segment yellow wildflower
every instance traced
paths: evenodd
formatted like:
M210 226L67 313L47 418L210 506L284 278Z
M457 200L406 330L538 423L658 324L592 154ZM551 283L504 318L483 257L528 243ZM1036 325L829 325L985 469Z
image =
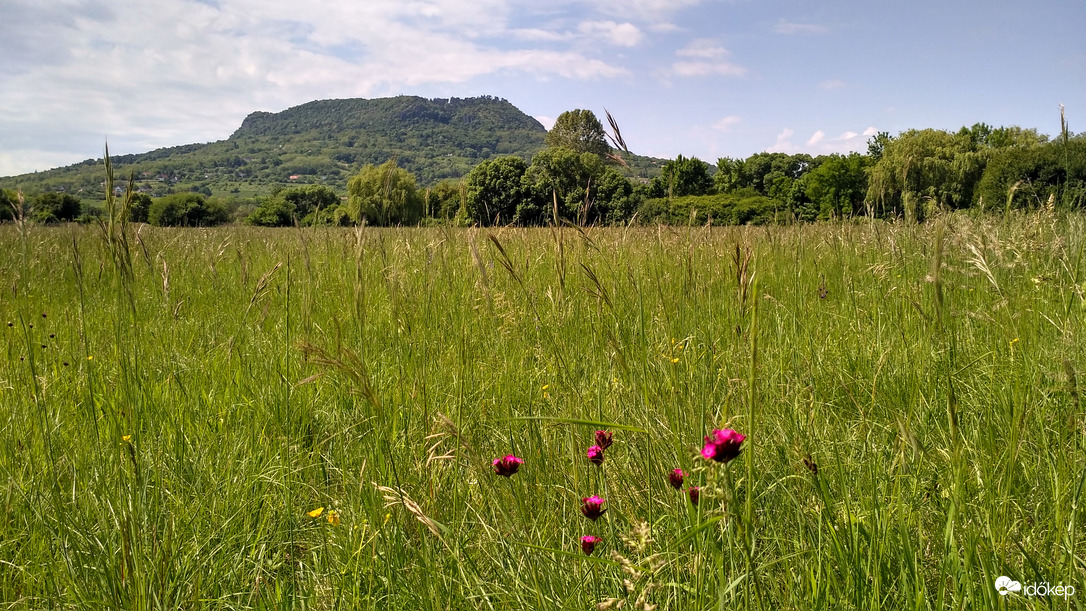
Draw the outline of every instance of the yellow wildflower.
M313 518L317 518L325 511L323 506L315 509L311 511L307 512L307 515Z
M337 511L333 510L329 510L327 517L327 521L334 526L339 526L340 522L340 517Z

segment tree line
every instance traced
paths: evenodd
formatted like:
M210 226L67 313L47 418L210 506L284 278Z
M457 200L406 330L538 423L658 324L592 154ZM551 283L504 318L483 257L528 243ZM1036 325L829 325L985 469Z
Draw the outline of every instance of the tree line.
M426 189L418 186L415 176L392 159L380 165L368 164L348 180L345 197L328 185L290 186L244 206L191 192L156 198L136 193L131 209L132 220L157 225L207 226L236 220L255 225L413 225L426 222L491 225L538 225L565 220L579 224L672 223L761 224L775 222L804 222L862 216L920 221L937 210L966 208L1003 209L1056 205L1070 210L1086 203L1086 134L1073 135L1061 118L1061 133L1054 140L1032 129L975 124L953 132L933 129L909 130L893 136L883 131L870 139L866 153L819 155L761 152L745 158L719 158L714 167L698 158L680 156L663 164L660 175L650 180L630 179L623 160L629 153L613 120L609 133L590 110L564 112L546 136L546 147L527 161L518 156L496 157L476 164L463 179L442 181ZM0 192L0 219L13 218L20 209L36 222L70 221L86 214L74 196L46 192L22 204L14 191Z

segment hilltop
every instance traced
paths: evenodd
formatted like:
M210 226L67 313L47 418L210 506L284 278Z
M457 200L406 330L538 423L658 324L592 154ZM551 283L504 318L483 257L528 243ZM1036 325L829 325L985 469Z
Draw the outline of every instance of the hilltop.
M527 159L543 148L546 131L540 123L503 99L492 97L429 99L412 96L400 96L391 98L318 100L277 112L252 112L229 138L216 142L168 147L144 153L112 157L118 178L135 173L138 188L157 197L172 192L195 190L209 194L250 196L268 193L279 186L290 184L327 184L342 191L348 178L366 164L380 164L395 156L398 164L415 174L420 185L432 185L443 179L464 177L477 163L496 156L513 155ZM29 194L46 191L69 192L88 200L102 197L102 160L92 158L71 166L0 179L0 187L19 188ZM638 176L657 175L659 161L639 157L632 163Z

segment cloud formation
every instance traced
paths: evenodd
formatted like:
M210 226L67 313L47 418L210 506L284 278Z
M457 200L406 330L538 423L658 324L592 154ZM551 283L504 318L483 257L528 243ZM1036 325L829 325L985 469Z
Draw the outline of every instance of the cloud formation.
M730 115L722 118L714 123L713 122L712 128L726 133L730 131L733 126L738 124L743 120L738 116Z
M826 33L830 30L825 26L817 24L807 23L792 22L780 20L772 28L775 33L784 34L819 34Z
M866 151L867 139L877 134L878 130L872 126L859 133L852 131L846 131L835 137L827 139L825 130L817 130L809 137L804 146L800 146L792 141L795 131L789 128L784 128L779 132L773 145L766 148L765 152L777 152L789 154L806 153L814 155L843 154Z
M582 12L576 20L541 21L525 29L512 26L518 5L512 0L409 0L369 0L361 3L311 0L302 7L290 0L159 0L151 4L134 0L62 0L56 3L10 0L5 5L6 36L0 38L0 107L6 110L0 117L0 176L55 166L75 141L98 152L106 136L120 150L138 150L225 137L253 110L278 110L315 99L393 95L425 86L455 85L495 75L588 81L629 77L631 71L603 48L631 48L644 42L646 33L633 21L598 17ZM627 14L662 18L670 13L667 3L642 0Z
M672 64L672 71L679 76L690 77L714 75L731 76L743 76L748 71L743 67L732 63L726 60L731 54L728 50L710 39L697 39L675 52L676 57L681 58Z

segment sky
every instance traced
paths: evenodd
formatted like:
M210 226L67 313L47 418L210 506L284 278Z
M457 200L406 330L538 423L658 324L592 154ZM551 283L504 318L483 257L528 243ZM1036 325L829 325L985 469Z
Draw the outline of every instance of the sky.
M714 164L719 157L745 157L761 151L820 154L865 151L869 135L927 128L954 130L978 122L1036 128L1050 136L1060 132L1059 105L1064 103L1071 131L1086 131L1086 5L1083 0L788 0L220 0L0 0L0 177L37 171L101 157L107 141L112 154L140 153L162 147L225 140L254 110L276 112L317 99L411 95L435 98L489 95L506 99L548 127L560 113L577 108L612 112L632 152L659 157L694 156Z

